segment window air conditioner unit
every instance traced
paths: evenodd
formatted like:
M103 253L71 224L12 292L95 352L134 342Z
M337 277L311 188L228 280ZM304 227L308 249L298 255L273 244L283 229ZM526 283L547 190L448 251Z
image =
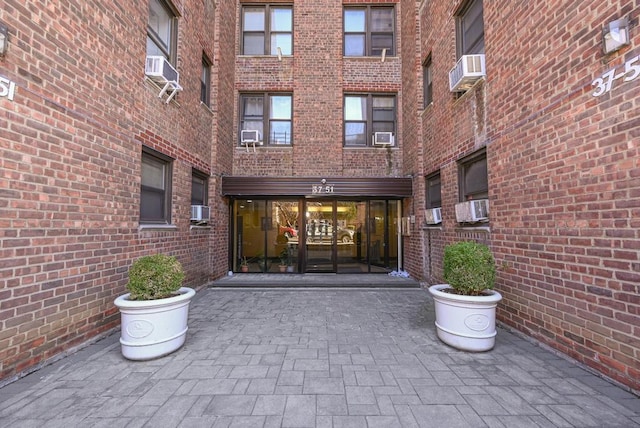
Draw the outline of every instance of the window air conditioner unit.
M488 199L480 199L476 200L472 200L456 204L455 206L456 216L456 220L460 223L470 223L488 220L489 216L489 203Z
M179 79L179 74L173 66L169 63L165 57L161 56L147 56L146 61L145 74L151 79L157 82L164 83L169 82L173 82L177 83Z
M441 209L440 207L437 208L425 209L425 219L427 224L432 225L438 224L442 222Z
M255 130L241 130L241 143L244 145L256 145L254 144L260 145L261 143L259 140L259 131Z
M374 146L388 146L392 147L395 145L394 136L392 132L374 132L373 142Z
M458 61L454 67L450 70L449 74L450 92L463 92L468 90L478 80L486 76L485 61L485 54L477 54L475 55L463 55Z
M191 205L191 221L202 222L208 222L210 219L210 207L201 205Z

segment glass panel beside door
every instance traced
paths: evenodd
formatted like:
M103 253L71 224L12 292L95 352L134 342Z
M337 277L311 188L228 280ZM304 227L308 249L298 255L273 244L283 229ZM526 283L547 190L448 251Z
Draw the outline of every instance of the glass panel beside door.
M299 205L297 201L277 200L263 200L241 199L234 202L233 248L233 271L262 273L275 272L298 272L298 217Z

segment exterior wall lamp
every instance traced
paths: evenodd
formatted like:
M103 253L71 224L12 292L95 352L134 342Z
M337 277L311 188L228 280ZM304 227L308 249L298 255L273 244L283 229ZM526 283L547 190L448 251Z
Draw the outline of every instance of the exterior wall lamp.
M8 49L8 29L6 25L4 23L0 22L0 57L5 55Z
M629 27L628 19L626 17L610 22L603 30L603 47L605 54L609 54L618 50L624 46L630 44Z

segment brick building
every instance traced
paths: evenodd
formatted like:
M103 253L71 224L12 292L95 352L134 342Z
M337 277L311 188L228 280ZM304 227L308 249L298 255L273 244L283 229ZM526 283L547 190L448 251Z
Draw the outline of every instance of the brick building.
M635 389L640 389L640 134L638 56L640 52L639 9L628 2L617 1L568 3L556 2L483 2L447 2L427 1L419 3L419 59L425 75L423 90L403 91L414 96L406 110L418 105L418 133L404 133L405 159L421 159L422 165L414 167L426 178L424 187L415 182L413 206L441 207L443 224L424 228L421 242L411 240L412 252L424 254L421 259L406 261L413 273L424 259L423 273L431 283L440 279L442 246L456 240L473 239L489 243L498 265L497 287L504 296L496 315L504 323ZM452 92L449 77L458 57L484 53L486 76L464 92ZM455 205L463 200L489 198L489 221L467 225L456 221ZM603 48L603 28L624 16L630 24L631 43L605 55ZM610 69L618 76L609 80Z
M2 176L0 270L0 377L5 382L119 326L113 299L124 291L129 263L141 255L160 251L176 255L186 268L188 285L198 288L232 269L278 275L278 263L293 272L384 273L401 268L431 284L440 281L443 245L466 238L488 243L500 267L497 286L504 296L498 314L500 321L636 390L640 390L640 248L639 63L638 9L622 1L588 1L569 7L558 2L499 4L479 1L392 1L236 2L205 0L152 0L125 7L88 0L46 4L0 0L0 26L6 28L8 47L0 59L0 143ZM626 17L630 42L603 53L603 27Z

